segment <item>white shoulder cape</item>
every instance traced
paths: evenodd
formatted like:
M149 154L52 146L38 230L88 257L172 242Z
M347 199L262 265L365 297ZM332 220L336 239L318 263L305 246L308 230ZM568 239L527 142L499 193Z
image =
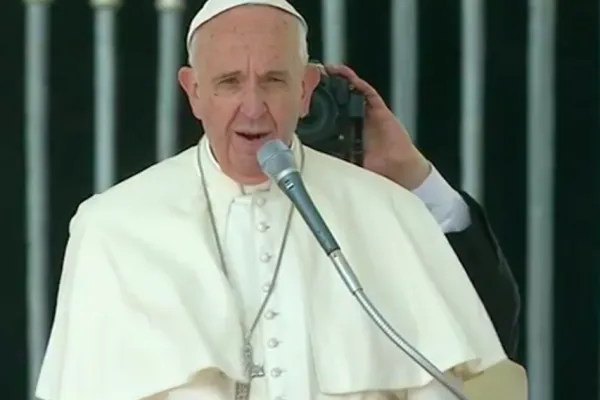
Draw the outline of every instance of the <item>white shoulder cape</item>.
M242 334L233 294L219 267L214 246L208 239L210 230L206 205L200 188L195 147L150 168L82 204L71 223L54 323L38 386L37 397L47 400L138 400L186 383L195 374L206 369L218 369L234 380L244 380L241 356ZM348 163L305 148L306 162L304 177L309 192L342 247L369 297L397 331L442 370L452 369L465 376L476 374L506 359L486 311L447 240L421 201L394 183ZM392 344L371 321L346 288L302 220L297 214L282 264L304 269L304 285L311 299L309 329L318 384L323 394L393 391L422 386L432 378Z

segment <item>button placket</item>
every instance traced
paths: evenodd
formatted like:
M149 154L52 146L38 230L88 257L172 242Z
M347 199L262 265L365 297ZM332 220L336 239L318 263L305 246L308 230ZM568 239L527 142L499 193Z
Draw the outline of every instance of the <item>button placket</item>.
M264 318L267 320L273 320L279 314L273 310L267 310L264 315Z
M270 227L270 225L265 221L260 221L257 226L257 230L262 233L265 233Z
M263 252L260 256L259 258L262 263L268 263L272 258L272 254L269 252Z
M282 343L280 325L277 320L280 311L278 305L278 291L275 287L263 316L263 321L261 325L261 335L264 352L264 362L268 391L271 397L285 394L285 366L281 357L280 347ZM275 204L262 202L259 197L254 200L258 207L254 208L256 225L257 249L258 260L260 265L259 272L263 280L262 292L264 297L269 291L271 280L276 267L276 254L284 233L279 224L279 220L271 218L268 214L273 211L272 206Z
M255 195L254 200L255 204L259 207L263 207L266 203L266 199L265 199L264 195L260 194L256 194L258 195Z

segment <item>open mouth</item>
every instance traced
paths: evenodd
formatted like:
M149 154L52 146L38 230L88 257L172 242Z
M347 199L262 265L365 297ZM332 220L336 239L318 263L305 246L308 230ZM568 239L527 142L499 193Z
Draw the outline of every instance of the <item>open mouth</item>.
M259 140L264 138L268 136L269 133L248 132L244 132L236 131L235 134L247 140L252 141Z

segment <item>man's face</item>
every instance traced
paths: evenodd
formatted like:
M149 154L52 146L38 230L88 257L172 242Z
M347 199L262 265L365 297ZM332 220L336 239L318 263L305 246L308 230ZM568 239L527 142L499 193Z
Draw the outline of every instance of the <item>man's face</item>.
M179 75L180 82L188 95L194 115L202 122L216 158L225 173L242 183L257 183L265 179L256 160L256 153L263 143L272 139L281 139L289 144L299 118L308 113L310 97L320 78L318 70L306 68L301 59L299 49L299 25L295 17L274 8L261 6L241 6L223 13L201 27L196 34L193 69L183 67Z

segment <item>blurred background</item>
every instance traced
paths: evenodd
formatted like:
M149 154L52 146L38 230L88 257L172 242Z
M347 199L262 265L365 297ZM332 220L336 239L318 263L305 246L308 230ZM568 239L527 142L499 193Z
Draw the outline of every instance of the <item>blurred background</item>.
M373 84L410 129L420 147L452 184L466 189L482 202L521 288L523 303L520 361L531 369L532 400L600 399L599 386L600 214L599 2L590 0L462 0L297 0L292 2L309 21L311 57L327 61L346 62L362 77ZM152 1L125 0L114 13L114 31L110 31L110 1L104 3L104 12L80 0L35 1L28 5L12 0L0 4L0 103L3 115L0 142L2 233L1 247L4 278L0 280L0 353L2 360L0 387L4 400L33 399L29 391L52 317L69 220L78 203L100 188L140 171L168 153L194 144L198 130L182 94L175 86L175 67L185 62L184 36L187 23L204 2L197 0L161 13L171 27L161 32L160 15ZM107 39L114 32L114 94L111 90L111 46L99 55L103 67L94 67L95 29ZM96 132L114 133L114 143L105 139L94 142ZM114 171L109 153L101 150L114 144ZM95 78L104 100L95 99ZM32 23L25 29L28 6ZM177 133L172 137L158 134L170 130ZM47 27L41 11L47 9ZM168 62L160 67L160 55Z

